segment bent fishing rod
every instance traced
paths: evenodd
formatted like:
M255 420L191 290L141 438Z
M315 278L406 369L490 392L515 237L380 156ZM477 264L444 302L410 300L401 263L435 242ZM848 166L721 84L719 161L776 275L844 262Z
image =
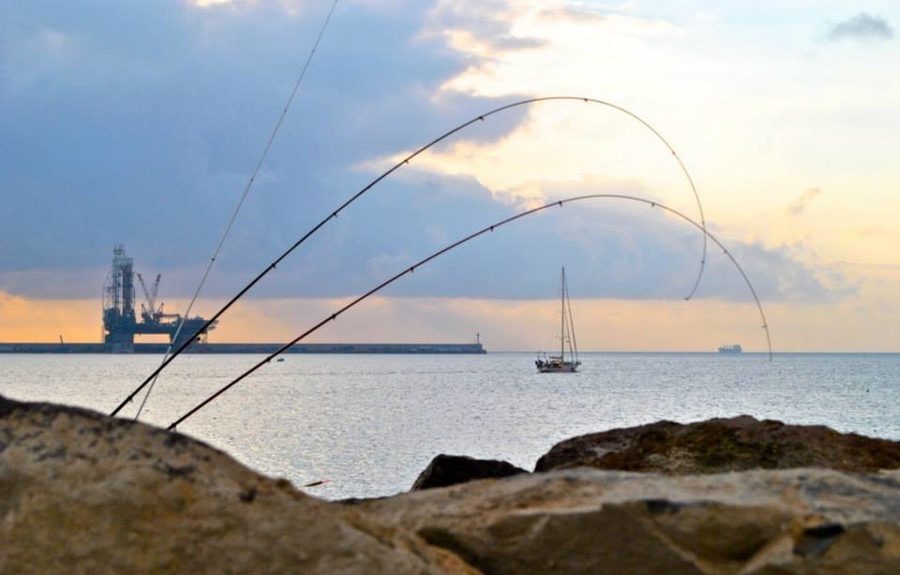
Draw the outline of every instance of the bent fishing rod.
M165 359L156 370L152 373L113 410L110 415L114 416L165 369L168 365L194 342L196 338L212 325L231 307L289 255L326 224L359 198L393 173L424 152L453 135L494 115L516 108L542 102L580 102L604 106L623 113L643 125L662 142L676 160L691 187L700 215L700 228L706 230L705 218L700 198L693 180L685 165L675 150L657 129L642 118L629 110L616 104L602 100L587 97L573 96L547 96L527 99L500 106L456 126L408 155L363 187L307 232L265 268L213 315L190 337L184 339L180 346ZM707 236L703 234L703 251L698 274L691 292L684 298L688 300L694 295L704 273L707 251Z
M305 338L336 319L342 314L396 281L444 254L468 242L508 224L551 208L579 201L599 199L616 199L642 203L654 208L658 207L686 221L699 229L720 248L741 274L755 302L762 321L762 327L766 333L769 361L772 360L771 340L765 314L757 294L749 278L732 254L705 226L679 211L655 201L635 196L620 194L589 194L560 200L521 212L468 235L435 252L379 284L342 307L313 326L260 361L214 393L168 426L167 430L174 430L180 424L244 379Z

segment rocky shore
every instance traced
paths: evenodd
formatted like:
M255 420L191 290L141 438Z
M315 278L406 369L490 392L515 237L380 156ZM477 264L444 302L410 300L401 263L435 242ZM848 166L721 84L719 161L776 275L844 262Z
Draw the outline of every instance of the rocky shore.
M485 462L462 456L439 456L421 475L410 492L376 500L326 502L304 494L288 482L259 475L218 450L183 435L81 409L41 403L20 403L0 397L0 573L385 573L486 574L565 573L745 575L900 573L900 443L809 426L795 426L743 416L684 425L666 422L587 435L554 445L531 472L497 461Z

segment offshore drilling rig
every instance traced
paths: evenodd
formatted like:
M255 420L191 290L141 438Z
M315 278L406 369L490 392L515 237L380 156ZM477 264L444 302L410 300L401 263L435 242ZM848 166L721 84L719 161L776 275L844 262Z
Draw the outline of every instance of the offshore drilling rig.
M178 328L182 321L182 315L165 313L163 302L157 305L156 301L161 275L157 275L152 287L148 288L141 274L133 272L133 258L126 256L124 246L120 244L114 246L112 267L105 283L103 307L104 342L111 350L124 352L133 351L134 335L159 334L168 335L170 343L174 346L180 346L186 339L194 337L197 341L205 341L208 331L215 327L215 322L201 333L197 333L207 321L199 316L185 318L179 333ZM147 301L141 304L140 322L135 313L135 274Z

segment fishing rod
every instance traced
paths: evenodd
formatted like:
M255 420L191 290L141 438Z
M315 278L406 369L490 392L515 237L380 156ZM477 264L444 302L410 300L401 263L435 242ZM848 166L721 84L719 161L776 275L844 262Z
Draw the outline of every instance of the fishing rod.
M358 304L404 276L412 273L418 268L448 252L478 237L512 222L557 206L562 207L568 203L593 199L615 199L633 201L648 205L652 208L658 207L681 218L699 229L718 246L740 272L754 299L762 321L762 327L765 331L767 340L769 361L772 360L771 340L765 315L760 300L749 278L732 254L705 226L679 211L654 201L635 196L620 194L590 194L567 198L524 211L490 225L462 238L435 252L379 284L342 307L266 357L211 395L168 426L167 430L173 430L180 424L228 390L266 364L305 338Z
M690 185L699 210L702 230L707 230L701 201L692 177L677 153L660 132L642 118L625 108L607 101L587 97L573 96L548 96L527 99L500 106L460 124L411 153L363 187L308 231L256 276L221 308L190 338L185 338L181 345L110 413L113 417L126 405L166 367L187 348L202 333L289 255L326 224L351 204L383 180L416 157L444 140L476 123L485 121L489 117L511 109L540 102L581 102L603 106L619 111L634 119L651 131L665 146L676 160ZM703 234L703 251L698 274L691 291L685 299L689 300L694 294L704 273L707 251L707 236Z
M274 126L259 158L246 184L239 200L210 259L198 285L165 351L161 366L165 366L173 347L172 342L178 341L179 336L203 288L250 191L270 151L315 55L335 10L338 0L333 0L329 10L319 30L313 46L304 63L293 86L292 90ZM149 386L134 416L134 420L138 420L156 384L158 376L162 369L158 369L149 379ZM210 326L213 322L208 322L197 333L191 336L186 342L193 342L197 336ZM113 415L119 411L120 406Z

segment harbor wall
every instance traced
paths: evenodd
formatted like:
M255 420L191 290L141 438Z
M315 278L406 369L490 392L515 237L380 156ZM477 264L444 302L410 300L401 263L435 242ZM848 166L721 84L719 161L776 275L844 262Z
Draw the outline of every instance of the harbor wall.
M285 353L330 354L483 354L487 352L481 343L350 343L299 343L288 349ZM117 344L91 343L0 343L0 353L47 353L70 354L129 353L148 354L165 354L167 347L165 343L137 343L132 346ZM274 343L199 343L192 346L187 352L192 353L227 354L270 354L281 348L284 344Z

